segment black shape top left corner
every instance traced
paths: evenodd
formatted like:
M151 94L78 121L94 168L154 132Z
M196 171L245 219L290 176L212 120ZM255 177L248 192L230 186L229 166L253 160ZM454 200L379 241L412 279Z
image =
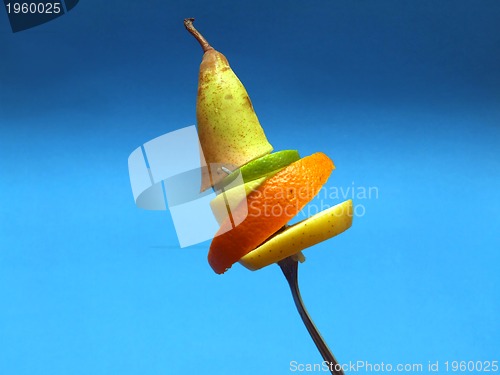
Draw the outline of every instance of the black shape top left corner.
M33 1L21 0L4 0L5 8L7 12L10 24L13 32L23 31L53 20L65 14L65 12L74 8L79 0L68 0L64 1L60 0L37 0Z

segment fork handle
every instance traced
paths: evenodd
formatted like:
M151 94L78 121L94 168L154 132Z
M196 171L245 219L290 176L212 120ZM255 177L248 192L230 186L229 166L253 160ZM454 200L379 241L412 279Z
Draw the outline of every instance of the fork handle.
M331 373L337 375L345 375L341 367L324 340L308 313L302 300L298 284L298 262L291 257L289 257L277 263L279 264L287 280L290 287L294 302L301 318L322 357L324 361L328 363L329 367Z

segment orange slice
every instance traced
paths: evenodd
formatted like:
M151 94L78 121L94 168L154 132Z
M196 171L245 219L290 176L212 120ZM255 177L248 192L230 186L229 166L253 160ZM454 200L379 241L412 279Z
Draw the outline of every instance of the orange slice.
M332 161L324 153L316 153L291 164L263 183L258 188L248 195L247 199L240 204L222 224L211 244L208 256L208 262L217 274L223 273L242 257L263 243L296 215L320 190L335 167ZM241 223L232 229L232 222Z

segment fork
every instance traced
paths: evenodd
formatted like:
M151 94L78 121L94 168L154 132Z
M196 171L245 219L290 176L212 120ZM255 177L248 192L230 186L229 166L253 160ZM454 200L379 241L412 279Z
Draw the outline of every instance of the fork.
M303 322L321 355L324 361L328 363L331 374L339 374L344 375L342 368L328 347L309 315L302 300L298 284L298 264L297 257L293 255L278 262L278 263L290 287L294 302Z

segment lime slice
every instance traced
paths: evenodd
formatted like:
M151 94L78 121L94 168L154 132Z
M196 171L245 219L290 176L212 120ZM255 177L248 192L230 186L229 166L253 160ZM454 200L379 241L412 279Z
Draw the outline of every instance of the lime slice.
M242 179L246 183L260 178L276 170L283 168L300 159L300 156L297 150L285 150L265 155L242 166L223 179L221 183L215 186L215 190L219 190L233 181L241 174Z

